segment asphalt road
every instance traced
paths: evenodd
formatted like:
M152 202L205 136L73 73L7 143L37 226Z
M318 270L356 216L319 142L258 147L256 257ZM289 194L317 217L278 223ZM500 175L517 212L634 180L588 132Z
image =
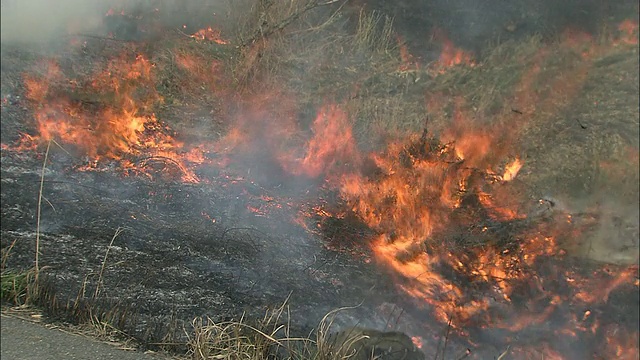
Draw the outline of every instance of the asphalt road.
M108 360L133 360L137 359L144 360L159 360L168 358L158 355L145 354L141 352L122 350L112 345L78 335L68 333L55 329L47 328L42 325L11 317L3 314L0 319L0 359L5 360L94 360L101 359Z

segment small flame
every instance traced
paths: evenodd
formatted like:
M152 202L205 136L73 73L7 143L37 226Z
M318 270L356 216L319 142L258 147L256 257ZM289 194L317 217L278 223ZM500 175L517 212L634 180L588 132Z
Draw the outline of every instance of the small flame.
M222 39L220 31L211 27L207 27L199 30L190 36L197 40L202 40L211 41L223 45L230 44L227 40Z
M471 67L475 66L475 62L471 53L456 47L453 42L449 39L443 31L435 28L433 38L441 43L442 47L439 59L436 64L437 70L440 72L444 72L448 68L459 65L466 65Z
M396 39L397 41L400 53L401 64L398 71L402 72L414 70L418 70L420 66L411 53L410 53L408 48L402 37L398 35Z
M411 339L413 343L418 349L422 349L423 345L423 340L422 338L417 336L412 336Z
M620 31L621 35L620 41L626 44L634 45L638 45L638 22L627 19L619 24L618 29Z
M505 168L504 174L502 176L502 180L506 182L511 181L516 177L521 168L522 168L523 164L519 158L517 158L508 164Z

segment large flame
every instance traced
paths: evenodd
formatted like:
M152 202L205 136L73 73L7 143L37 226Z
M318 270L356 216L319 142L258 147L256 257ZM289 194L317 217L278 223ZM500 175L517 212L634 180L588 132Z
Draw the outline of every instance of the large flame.
M165 159L177 166L182 173L183 181L198 182L197 176L186 166L186 162L199 163L203 161L202 153L198 148L184 149L184 144L173 137L169 128L161 123L152 112L153 106L163 100L155 90L154 65L142 55L135 56L132 62L124 56L112 61L101 71L94 75L89 83L81 84L66 78L57 64L51 62L47 64L45 73L41 76L26 75L25 80L28 99L33 103L36 110L34 116L38 132L38 137L30 137L31 141L40 143L53 140L76 147L92 160L90 167L104 160L119 160L124 168L136 170L135 162L145 162L151 158ZM73 96L60 97L55 87L65 85L70 82ZM98 100L82 97L87 93L94 95Z
M487 221L508 221L522 218L516 209L507 209L493 203L491 196L483 188L486 181L491 182L497 178L489 167L491 136L481 131L468 131L457 136L455 141L444 143L430 137L413 138L407 143L393 144L385 154L373 156L373 160L379 172L377 177L350 174L344 177L341 189L342 197L348 202L355 213L379 234L371 245L378 259L399 274L403 275L409 283L402 285L403 289L421 301L435 305L438 318L445 323L455 313L457 321L463 321L477 312L488 308L488 300L475 300L465 304L466 292L453 282L442 276L439 270L446 264L488 283L495 283L504 298L508 298L512 290L507 282L494 280L523 276L514 269L515 262L519 261L516 254L502 253L502 249L484 245L468 254L449 247L454 244L443 243L437 235L453 225L474 226L466 219L465 208L474 204L481 205L486 212L485 225L478 224L480 233L486 231ZM549 251L546 246L536 246L537 242L547 243L553 239L535 238L520 245L526 248L527 262L533 262L538 253ZM469 220L481 220L472 216Z

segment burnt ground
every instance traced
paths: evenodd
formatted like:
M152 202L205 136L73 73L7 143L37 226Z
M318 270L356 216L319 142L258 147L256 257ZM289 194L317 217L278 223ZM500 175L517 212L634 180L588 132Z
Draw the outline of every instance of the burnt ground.
M336 321L337 327L358 325L381 329L390 327L410 333L431 320L427 312L419 309L397 292L393 278L371 262L362 240L370 233L354 220L336 230L312 235L295 224L299 213L333 201L332 194L308 181L295 182L282 175L276 182L271 175L268 182L235 169L210 169L200 175L206 182L186 185L171 174L171 164L159 160L144 163L151 176L141 174L125 176L116 169L98 172L78 171L78 165L85 165L81 155L70 155L53 145L44 178L41 230L41 263L50 292L45 308L53 318L76 322L97 311L143 343L149 344L184 340L184 330L195 316L208 316L214 321L237 319L245 313L248 319L261 318L267 308L277 306L289 297L292 331L297 334L306 335L328 311L343 306L363 305L341 314ZM2 150L1 187L2 249L15 242L7 264L11 269L27 269L33 265L37 208L44 148L35 153ZM458 33L460 16L431 16L431 23L425 23L428 12L408 11L399 27L409 34L422 33L411 26L420 23L427 31L436 23L447 30L456 43L469 47L491 38L501 31L510 36L524 36L545 27L564 26L571 18L605 6L597 2L586 2L587 10L561 12L560 20L549 20L543 7L531 10L538 17L523 17L519 13L506 11L473 35ZM22 132L30 132L31 111L24 97L20 75L25 66L49 55L47 49L29 50L3 47L2 59L2 144L12 143ZM611 296L610 304L593 310L611 314L610 321L624 323L632 329L637 322L637 290L632 288ZM474 340L488 339L479 356L498 357L510 340L494 341L507 335L498 330L483 332L477 328ZM521 338L545 339L544 327L520 334ZM468 344L460 338L460 343L448 344L452 353L462 352ZM354 239L336 248L331 240L337 230L341 239ZM429 11L441 14L447 6L431 1ZM387 9L382 1L379 7L399 17L403 8ZM518 18L515 30L505 30L512 16ZM106 253L106 264L100 283L98 296L94 297ZM124 229L109 247L118 228ZM176 118L184 116L179 110L171 110ZM418 49L420 40L407 39ZM611 7L612 16L624 11ZM432 331L445 331L437 323ZM544 26L534 22L544 18ZM458 13L472 14L468 9ZM415 10L416 3L407 7Z
M329 311L346 306L357 308L341 313L335 320L335 328L357 325L383 329L394 323L399 330L405 318L410 326L415 326L411 315L402 309L403 299L396 291L392 281L373 264L362 241L337 246L322 236L313 236L295 223L303 210L307 214L314 205L326 203L322 196L332 197L310 180L292 181L259 159L253 162L255 176L247 176L246 169L203 168L198 174L204 181L198 184L186 184L179 179L180 172L162 159L136 159L145 173L125 175L115 163L98 171L83 171L78 168L87 164L67 143L63 149L53 145L48 158L43 185L43 204L40 225L40 262L48 292L40 304L51 319L78 323L97 315L147 346L185 341L185 329L190 332L192 319L205 316L214 321L237 320L244 316L250 323L286 301L290 306L291 332L300 336L308 335ZM23 270L34 266L38 195L45 147L33 152L2 149L2 249L13 245L6 264L8 269ZM10 47L3 52L3 93L6 100L2 108L2 144L12 144L22 133L33 133L30 105L25 99L20 76L25 66L52 54L47 51L25 51ZM353 228L342 228L341 233L351 231L354 238L363 238L367 230L354 224ZM180 118L192 115L172 108L171 115ZM119 228L123 232L110 243ZM101 272L99 295L95 296Z
M131 314L122 326L144 342L160 342L166 335L167 325L175 321L179 333L195 316L207 316L216 321L236 319L246 312L249 318L261 318L267 307L282 303L291 293L292 322L302 334L314 327L327 312L338 307L356 305L366 300L368 308L394 301L396 296L390 281L382 277L374 265L365 263L365 257L327 250L322 242L295 228L289 220L294 209L280 209L258 197L266 192L249 181L237 178L198 185L149 180L137 177L125 178L118 174L71 172L55 165L61 162L55 154L45 176L44 195L50 204L43 208L41 224L41 264L47 268L48 280L55 291L56 302L64 308L81 293L93 294L105 254L109 250L98 302L105 309L117 304ZM35 245L35 225L39 180L37 160L3 154L2 193L2 247L17 241L7 265L12 268L32 265ZM388 320L363 308L352 315L364 324L380 326ZM267 215L257 216L248 206L269 210ZM108 248L117 228L125 229Z

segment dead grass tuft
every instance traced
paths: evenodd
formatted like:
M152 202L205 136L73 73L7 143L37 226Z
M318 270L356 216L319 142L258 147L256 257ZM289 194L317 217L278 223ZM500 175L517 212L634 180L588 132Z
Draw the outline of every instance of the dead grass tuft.
M286 300L283 305L267 312L264 318L251 324L245 320L215 323L209 318L196 318L192 323L193 333L189 334L188 349L193 359L201 360L210 359L249 359L254 360L273 359L336 360L370 360L385 355L390 359L402 359L411 360L424 359L424 355L416 349L410 338L401 333L379 331L355 327L335 332L334 321L339 313L354 308L350 307L336 309L326 314L320 322L317 331L305 337L291 337L288 323L289 315Z

